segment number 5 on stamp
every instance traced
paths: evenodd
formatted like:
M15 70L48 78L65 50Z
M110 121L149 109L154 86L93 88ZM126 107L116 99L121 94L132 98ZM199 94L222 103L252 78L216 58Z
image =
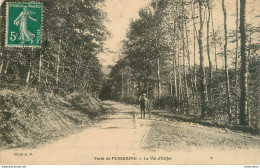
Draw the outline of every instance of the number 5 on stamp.
M27 3L11 2L7 2L6 17L6 46L9 47L22 47L26 46L31 47L39 47L41 46L42 32L42 15L43 5L40 3Z

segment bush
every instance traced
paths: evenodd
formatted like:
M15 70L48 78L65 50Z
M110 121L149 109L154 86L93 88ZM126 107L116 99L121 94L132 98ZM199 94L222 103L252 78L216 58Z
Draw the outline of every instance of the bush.
M138 104L138 98L137 100L136 96L132 95L128 95L124 97L120 100L123 102L130 104Z

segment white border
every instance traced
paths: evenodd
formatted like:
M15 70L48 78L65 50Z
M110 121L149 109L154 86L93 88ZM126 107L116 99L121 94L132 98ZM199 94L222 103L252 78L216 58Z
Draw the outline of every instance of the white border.
M41 47L42 43L43 27L43 13L44 7L43 3L31 2L6 2L6 17L5 22L6 26L5 35L6 33L5 40L5 47L12 48L16 47L21 48L27 48L25 47L32 48L41 48ZM8 42L8 34L9 26L8 28L9 24L9 3L13 3L28 4L39 4L43 5L41 7L41 43L40 43L41 45L37 46L27 45L18 45L14 44L14 45L7 44Z

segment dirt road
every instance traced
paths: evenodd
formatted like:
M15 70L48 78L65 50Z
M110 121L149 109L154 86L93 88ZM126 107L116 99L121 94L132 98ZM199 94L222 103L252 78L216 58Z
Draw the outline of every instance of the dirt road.
M152 116L152 119L137 119L137 129L133 129L133 125L132 112L139 112L139 107L110 101L106 101L115 108L115 114L108 116L108 119L103 121L95 126L87 129L79 133L57 141L51 144L47 144L36 149L19 149L0 151L0 164L14 164L18 165L31 164L75 164L79 165L90 164L252 164L260 164L259 138L245 134L232 132L214 128L210 128L183 122L167 122Z

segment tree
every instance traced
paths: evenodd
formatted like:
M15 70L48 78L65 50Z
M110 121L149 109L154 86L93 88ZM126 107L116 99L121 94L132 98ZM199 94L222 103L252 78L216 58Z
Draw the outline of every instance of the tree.
M234 123L232 111L239 103L237 96L236 83L240 81L241 77L237 77L238 70L239 54L237 44L238 37L237 30L233 30L227 26L227 20L233 13L227 12L225 1L201 0L196 1L190 0L153 0L148 6L140 10L138 19L132 21L123 46L122 58L112 70L113 74L111 79L112 85L112 92L124 92L123 96L136 95L143 92L149 93L149 96L155 98L156 106L171 108L171 112L179 113L181 115L192 115L219 123ZM247 53L246 60L246 64L250 65L246 73L248 73L248 93L246 90L246 100L248 104L247 110L243 113L245 122L251 121L253 126L260 124L257 120L257 112L259 108L257 101L259 87L258 74L259 65L257 61L259 58L258 46L259 36L256 35L260 28L252 23L243 26L247 31L249 39L243 41L248 43L245 53ZM214 20L216 16L212 12L216 6L222 7L223 15L223 24ZM160 76L161 92L160 98L158 98L158 76ZM129 81L136 82L135 89L129 89L130 86ZM215 52L215 59L211 62L211 57L213 52ZM193 33L193 38L189 38L191 30ZM228 62L233 59L234 66ZM193 62L191 65L190 61L191 54ZM207 65L204 59L209 61ZM215 51L211 50L213 46ZM222 64L218 64L222 60ZM213 68L213 64L217 66ZM253 11L251 15L253 18Z
M249 125L249 119L246 118L246 115L248 111L247 98L248 91L247 80L247 68L248 70L247 64L246 45L246 34L245 25L246 19L245 21L246 15L245 11L246 9L246 0L240 0L240 25L241 43L241 62L240 79L241 77L240 86L241 91L240 100L240 118L239 116L240 121L240 125L245 126Z
M211 7L210 3L211 3L210 1L212 0L207 0L207 8L208 12L207 19L207 51L209 66L209 75L208 79L209 77L208 82L208 96L210 100L211 98L212 87L211 89L212 82L212 63L210 55L210 34L209 36L210 31L210 27L211 13Z
M199 4L199 13L200 23L199 36L198 41L200 57L200 61L199 76L199 89L201 101L200 103L201 105L201 118L204 118L207 110L207 100L206 91L207 93L205 76L204 61L204 46L203 48L204 29L203 10L203 2L202 0L198 0Z
M22 48L4 48L4 32L1 32L1 49L3 53L0 60L2 63L0 67L2 67L0 78L1 82L18 84L35 85L40 85L48 89L59 89L71 91L87 91L91 94L99 91L103 74L101 70L101 65L97 57L99 53L103 51L104 42L109 35L104 23L106 15L99 6L103 3L103 0L88 1L74 0L67 1L63 0L58 0L54 1L48 0L40 0L44 5L43 16L48 19L43 19L42 48L36 48L32 50L26 47ZM1 9L1 19L6 17L4 12ZM6 0L2 5L1 8L5 8L6 3L10 0ZM1 27L3 27L5 23L1 22Z
M235 32L236 36L236 50L235 65L236 78L235 82L236 92L239 92L238 87L239 89L239 73L237 73L238 69L238 62L239 64L238 57L238 49L239 51L238 44L238 31L239 27L238 29L239 19L238 4L238 0L236 0L236 34ZM239 106L238 108L239 104L238 106L239 103L238 98L239 100L239 96L237 93L236 98L236 106L235 108L236 118L237 116L239 112L238 113L239 109L238 111Z
M224 46L224 52L225 68L225 80L226 90L226 94L227 110L229 123L233 122L232 121L231 107L230 96L230 87L229 76L229 72L227 60L227 43L228 45L227 38L227 17L225 5L225 1L223 0L222 1L222 7L224 18L224 37L225 41Z

